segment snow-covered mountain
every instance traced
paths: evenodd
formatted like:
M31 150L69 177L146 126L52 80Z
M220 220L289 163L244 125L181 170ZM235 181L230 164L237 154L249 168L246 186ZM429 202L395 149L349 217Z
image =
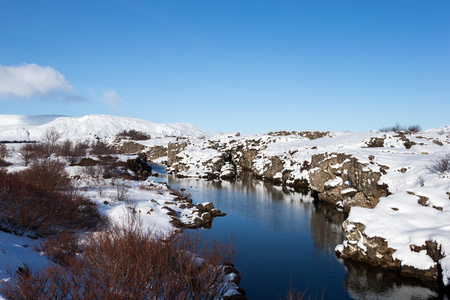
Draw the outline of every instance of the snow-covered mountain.
M442 126L438 128L434 129L431 129L425 130L425 133L430 133L445 134L449 134L450 132L450 125L445 125L447 126Z
M39 140L47 129L52 127L58 130L62 135L63 139L79 140L96 137L105 138L112 138L119 132L132 129L145 132L154 137L174 136L181 137L208 137L210 134L202 130L194 125L186 123L175 123L159 124L144 120L139 119L105 115L87 115L83 117L71 117L56 115L26 116L22 115L0 115L0 140L13 141L24 141Z

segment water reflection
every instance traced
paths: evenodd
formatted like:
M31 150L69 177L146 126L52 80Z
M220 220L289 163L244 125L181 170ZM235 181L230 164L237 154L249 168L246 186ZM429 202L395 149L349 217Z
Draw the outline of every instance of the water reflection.
M350 295L354 299L438 299L448 299L443 295L439 296L436 284L431 283L428 287L422 282L414 279L401 277L396 273L383 270L379 268L369 267L367 265L350 261L345 261L345 266L347 270L345 285Z
M310 219L310 229L312 232L314 246L318 249L329 252L334 252L336 245L341 244L344 238L344 232L343 234L342 224L346 217L343 213L337 211L335 207L322 203L318 201L314 201L314 209Z
M269 183L253 179L252 174L243 172L239 180L234 182L191 179L179 179L172 176L161 176L156 180L167 181L171 186L188 188L195 202L212 201L216 207L228 214L225 218L214 219L211 230L201 231L206 238L229 239L233 234L237 255L235 261L237 269L241 272L242 280L240 286L246 290L248 299L277 299L284 296L290 285L302 290L307 289L307 298L320 299L325 289L324 299L432 299L437 298L446 299L432 286L426 286L419 282L402 278L395 273L388 272L351 262L342 262L336 259L334 252L335 246L343 242L343 233L341 225L346 216L331 206L316 201L310 196L297 193Z

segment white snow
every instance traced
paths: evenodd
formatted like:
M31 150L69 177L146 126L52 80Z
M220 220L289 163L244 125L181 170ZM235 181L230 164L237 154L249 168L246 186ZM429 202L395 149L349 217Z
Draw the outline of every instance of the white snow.
M186 137L209 137L208 133L191 124L183 123L175 123L159 124L144 120L106 115L88 115L81 117L71 117L54 115L40 116L6 115L0 115L0 140L17 141L21 141L40 140L44 132L49 128L54 128L62 134L62 139L81 140L97 137L102 138L114 138L116 134L124 130L134 130L146 132L152 136L152 138L169 136Z
M334 179L330 180L325 183L325 187L328 187L333 188L343 183L343 181L341 177L337 177Z

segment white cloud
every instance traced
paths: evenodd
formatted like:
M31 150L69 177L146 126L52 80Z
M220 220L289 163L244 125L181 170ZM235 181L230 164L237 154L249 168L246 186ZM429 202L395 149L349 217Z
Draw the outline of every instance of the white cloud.
M65 99L75 101L83 100L84 98L74 93L74 88L69 84L61 73L54 69L48 66L43 67L35 64L25 64L18 66L6 66L0 65L0 98L31 98L35 96L39 96L50 97L56 94L63 92Z
M112 90L108 90L103 93L103 101L107 103L114 109L118 109L123 101L116 93L116 92Z

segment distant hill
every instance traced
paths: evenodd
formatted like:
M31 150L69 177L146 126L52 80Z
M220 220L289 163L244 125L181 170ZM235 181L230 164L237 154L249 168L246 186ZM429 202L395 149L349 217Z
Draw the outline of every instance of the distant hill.
M81 117L71 117L56 115L43 115L35 116L13 115L0 115L0 141L39 141L46 129L52 127L56 128L62 135L62 139L80 140L97 137L102 138L112 138L119 132L132 129L145 132L154 137L174 136L181 137L209 137L209 133L202 130L194 125L186 123L173 123L159 124L144 120L132 118L121 117L106 115L88 115Z

